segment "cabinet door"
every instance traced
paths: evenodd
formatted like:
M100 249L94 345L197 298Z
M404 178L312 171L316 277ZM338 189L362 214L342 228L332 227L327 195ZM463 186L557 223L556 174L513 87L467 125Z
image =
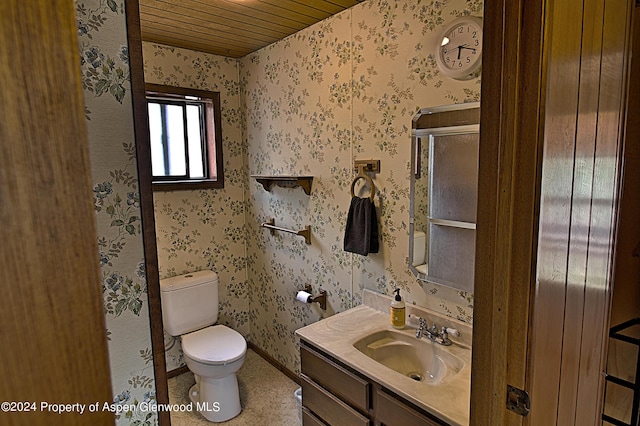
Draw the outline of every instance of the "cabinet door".
M427 235L427 274L430 280L465 291L473 291L474 274L478 172L479 134L474 132L466 134L433 135L430 140L429 165L429 209Z
M416 410L400 401L390 394L379 388L376 393L376 405L375 409L376 421L385 426L441 426L446 424Z

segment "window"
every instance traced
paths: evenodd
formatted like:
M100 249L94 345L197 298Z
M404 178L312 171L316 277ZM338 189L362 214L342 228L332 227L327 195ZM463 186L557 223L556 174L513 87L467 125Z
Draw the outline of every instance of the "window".
M168 86L146 84L146 88L153 182L154 190L168 190L210 188L220 188L224 187L223 170L220 101L219 93Z

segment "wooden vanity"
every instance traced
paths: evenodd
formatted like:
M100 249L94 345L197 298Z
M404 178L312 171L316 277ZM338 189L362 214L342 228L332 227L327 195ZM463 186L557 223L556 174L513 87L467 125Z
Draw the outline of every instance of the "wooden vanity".
M407 313L426 319L431 324L454 328L461 332L452 345L430 347L431 342L422 340L414 345L415 329L410 326L402 330L394 330L389 324L388 310L391 298L369 290L364 290L363 304L296 330L300 342L303 424L340 426L363 425L381 426L434 425L468 426L470 394L472 329L470 325L414 305L407 306ZM376 361L361 350L365 347L381 348L376 340L369 339L398 339L399 345L410 344L412 353L400 348L400 354L417 354L423 360L436 356L438 362L455 357L458 363L438 372L436 366L428 363L423 366L428 376L414 378L411 372L395 370L382 364L385 360ZM388 356L398 356L383 352Z
M352 369L309 343L302 340L300 349L301 359L301 372L303 403L303 425L360 426L372 425L405 426L431 426L448 424L439 420L422 409L410 403L371 379Z

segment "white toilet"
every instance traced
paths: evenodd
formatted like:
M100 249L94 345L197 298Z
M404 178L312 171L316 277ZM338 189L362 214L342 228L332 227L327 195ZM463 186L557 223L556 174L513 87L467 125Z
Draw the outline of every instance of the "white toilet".
M162 314L165 331L172 336L181 336L183 353L187 366L195 375L196 383L189 391L193 407L208 420L214 422L222 422L237 416L241 410L238 385L236 373L244 363L247 346L244 337L239 333L223 325L215 325L218 315L218 278L215 272L206 270L160 280L161 292Z
M427 274L426 243L426 234L421 231L414 231L413 256L413 265L417 271L422 273L426 275Z

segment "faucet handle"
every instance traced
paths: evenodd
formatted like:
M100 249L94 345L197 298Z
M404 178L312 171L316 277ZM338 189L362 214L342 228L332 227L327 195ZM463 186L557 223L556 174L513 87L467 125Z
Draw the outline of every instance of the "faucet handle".
M446 330L446 332L450 335L457 337L460 337L461 335L461 333L456 329L447 327ZM444 330L444 327L443 328Z
M441 344L446 345L451 345L452 342L451 341L449 338L448 329L446 326L442 326L440 334Z
M420 322L424 319L419 316L413 313L407 315L408 321L411 325L415 325L417 326L423 324Z
M422 338L423 332L424 330L427 326L426 320L420 317L414 316L416 315L411 314L410 316L414 317L412 318L417 318L419 324L416 330L415 336L419 339Z

